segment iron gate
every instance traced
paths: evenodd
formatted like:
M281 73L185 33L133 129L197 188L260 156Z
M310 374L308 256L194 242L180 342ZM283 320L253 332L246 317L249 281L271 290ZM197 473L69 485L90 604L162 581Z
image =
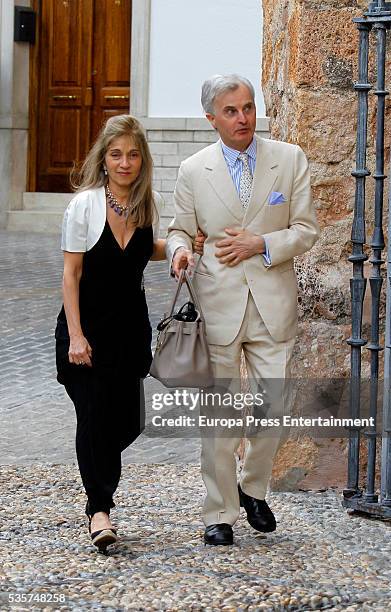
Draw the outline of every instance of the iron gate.
M373 418L373 426L364 430L358 427L350 430L348 462L348 482L343 494L343 505L347 508L385 518L391 518L391 303L391 240L388 241L386 300L386 325L384 353L384 378L381 447L378 440L377 427L379 396L379 352L384 349L380 344L379 320L380 296L383 282L382 271L384 242L383 223L383 203L385 175L384 170L384 143L385 99L388 93L385 89L386 44L388 31L391 25L391 2L378 0L369 5L368 10L362 17L354 19L359 31L359 53L358 80L355 86L358 96L358 109L356 159L356 168L352 173L356 181L354 216L352 230L352 253L348 260L353 263L353 276L350 283L352 310L352 334L348 342L351 348L350 417L360 418L362 400L361 393L361 365L362 349L367 343L362 336L363 303L367 282L364 276L364 263L368 258L364 251L366 239L365 228L365 194L366 180L370 173L366 166L368 106L368 95L372 87L369 81L370 37L375 36L376 58L376 87L373 92L376 97L376 167L373 176L375 183L374 229L370 244L371 252L371 274L369 280L371 295L371 334L370 341L366 348L370 351L370 385L369 416ZM361 490L359 485L360 467L360 441L362 437L366 442L368 457L365 489ZM375 491L376 456L381 451L380 497ZM388 234L391 239L391 192L390 188Z

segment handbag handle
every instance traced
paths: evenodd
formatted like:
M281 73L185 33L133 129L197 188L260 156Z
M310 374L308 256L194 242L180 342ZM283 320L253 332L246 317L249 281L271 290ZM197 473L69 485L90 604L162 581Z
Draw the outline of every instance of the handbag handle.
M188 289L190 296L195 304L196 307L200 314L202 320L205 321L202 310L190 278L186 270L182 269L180 273L178 281L178 285L173 299L168 316L170 317L173 315L174 309L180 293L183 283L183 279L184 279Z

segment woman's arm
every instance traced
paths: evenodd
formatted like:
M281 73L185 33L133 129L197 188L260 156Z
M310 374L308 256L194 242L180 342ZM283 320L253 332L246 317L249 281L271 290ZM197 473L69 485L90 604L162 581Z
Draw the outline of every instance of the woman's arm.
M151 259L153 261L158 261L166 259L166 239L160 239L154 242L153 253ZM206 236L198 229L195 239L193 243L193 250L199 255L203 255L203 249L204 243Z
M165 260L166 258L165 245L166 247L166 240L164 239L158 239L153 245L153 251L152 255L150 259L153 261L158 261Z
M64 251L63 293L64 307L66 315L70 339L69 356L70 363L79 364L83 364L91 366L91 359L92 350L81 328L79 302L79 286L82 273L83 259L83 253L73 253Z

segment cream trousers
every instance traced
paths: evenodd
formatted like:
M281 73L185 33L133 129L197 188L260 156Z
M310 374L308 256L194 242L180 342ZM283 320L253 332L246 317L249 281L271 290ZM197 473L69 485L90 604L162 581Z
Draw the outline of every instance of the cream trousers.
M252 393L262 388L268 398L267 417L273 417L288 412L285 381L290 378L290 365L295 338L282 342L275 342L266 328L249 291L246 309L242 324L238 334L232 343L226 346L210 345L211 357L216 381L230 381L230 392L240 391L240 363L242 351L244 355L248 378ZM233 525L238 518L240 513L235 454L244 433L237 432L230 436L220 430L215 432L209 430L201 434L202 441L201 462L202 477L207 491L203 509L203 519L206 526L217 523L227 523ZM272 427L247 437L245 454L241 471L240 484L244 492L258 499L264 499L271 474L274 457L281 441L282 428ZM209 407L201 407L201 413L209 417L218 414ZM243 413L236 411L236 417L241 417ZM224 408L219 414L224 416Z

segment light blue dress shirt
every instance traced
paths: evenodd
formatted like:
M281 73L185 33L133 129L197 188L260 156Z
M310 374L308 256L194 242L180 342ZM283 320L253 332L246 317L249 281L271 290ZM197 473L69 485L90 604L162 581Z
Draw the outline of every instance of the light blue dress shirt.
M239 196L240 193L240 181L243 169L243 162L238 158L241 152L229 147L221 140L222 151L235 187ZM254 175L256 163L257 148L255 136L250 144L244 152L248 155L248 161L251 174ZM265 240L265 253L262 254L267 266L271 266L271 257Z

